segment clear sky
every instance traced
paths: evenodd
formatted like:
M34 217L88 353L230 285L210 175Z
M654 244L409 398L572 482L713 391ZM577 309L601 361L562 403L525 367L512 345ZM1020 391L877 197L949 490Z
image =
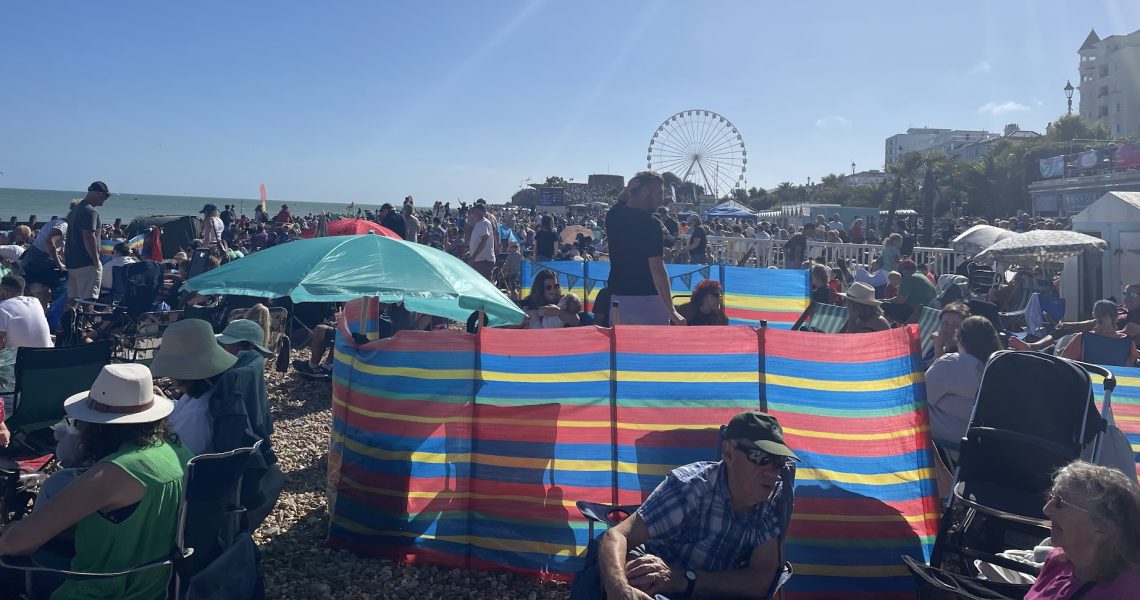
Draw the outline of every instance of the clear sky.
M739 128L749 151L748 186L770 187L851 169L882 168L884 138L913 126L1000 130L1009 121L1037 131L1065 110L1064 81L1077 81L1078 48L1093 27L1102 37L1140 29L1140 3L1135 0L961 0L954 2L566 1L346 2L0 2L0 186L79 190L96 178L123 192L254 198L263 181L275 200L390 202L412 193L420 203L481 197L505 202L524 179L557 175L583 182L590 173L630 174L644 168L648 140L662 120L683 109L701 108L724 114Z

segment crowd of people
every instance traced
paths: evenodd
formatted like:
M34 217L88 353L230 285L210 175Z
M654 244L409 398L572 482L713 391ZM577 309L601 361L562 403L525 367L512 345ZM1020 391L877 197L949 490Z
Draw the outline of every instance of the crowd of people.
M599 324L727 326L723 287L714 279L701 280L681 303L673 296L665 264L679 258L698 265L712 259L710 237L780 240L787 268L807 269L813 303L846 307L845 334L871 333L914 322L922 308L938 306L939 324L923 366L933 441L952 450L965 433L987 361L1001 349L1050 351L1069 358L1123 366L1135 365L1140 334L1140 282L1123 289L1123 302L1098 301L1087 321L1049 323L1048 335L1017 335L1001 322L1001 312L1022 307L1028 295L1058 296L1057 282L1039 267L1022 269L981 291L941 284L930 265L915 263L913 234L920 224L901 219L882 240L874 222L816 219L800 228L678 215L664 205L664 179L655 172L633 176L612 207L553 214L520 207L494 207L485 201L417 207L412 197L350 216L374 221L400 237L450 253L508 293L526 313L522 328L545 329ZM172 545L184 469L191 456L236 448L263 438L257 484L247 499L252 520L264 515L283 482L269 440L272 424L265 398L264 362L275 354L269 340L269 308L260 304L219 332L207 320L187 319L167 327L151 365L117 364L106 367L89 390L68 400L66 410L71 422L57 432L62 469L45 482L33 513L0 531L0 555L35 554L47 563L94 570L122 569ZM787 530L784 479L796 458L774 416L750 410L728 422L720 460L676 468L636 513L602 538L595 576L610 598L705 597L756 591L757 582L777 582L784 570L778 544ZM52 347L51 306L62 298L73 305L100 300L110 289L107 274L155 256L128 243L120 222L104 226L98 209L112 196L106 184L95 181L64 218L13 225L0 248L0 259L14 271L0 279L0 347ZM1109 468L1076 461L1058 473L1045 511L1054 519L1052 547L1031 598L1064 598L1060 591L1094 579L1103 591L1140 593L1140 494L1134 481ZM293 216L286 204L272 217L258 206L251 218L207 203L196 240L171 260L170 289L193 272L190 254L208 248L205 269L317 232L327 215ZM611 276L592 304L562 289L556 261L608 260ZM309 357L292 363L305 377L330 378L336 328L328 322L314 326ZM443 319L410 312L399 302L380 305L379 336L449 326ZM863 264L807 256L808 241L882 244ZM118 578L94 595L107 598L156 590L163 573ZM996 224L1017 231L1065 227L1065 222L1019 216ZM74 555L60 557L51 542L60 532L75 527ZM950 239L975 220L947 220L935 241ZM47 579L59 597L70 597L72 584ZM538 263L533 280L521 281L524 260ZM964 263L956 275L968 280L975 265ZM15 581L24 574L0 570L0 580ZM0 422L0 446L8 445L10 432ZM180 298L189 306L210 298Z

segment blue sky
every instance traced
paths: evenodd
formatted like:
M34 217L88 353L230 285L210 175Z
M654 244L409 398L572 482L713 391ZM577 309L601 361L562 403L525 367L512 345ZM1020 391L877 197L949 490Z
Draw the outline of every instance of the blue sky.
M765 187L851 169L881 168L884 138L914 125L999 131L1008 121L1039 131L1066 108L1061 87L1077 75L1077 50L1092 26L1102 37L1140 29L1140 1L811 2L503 1L473 2L26 2L0 1L0 187L78 189L97 178L124 192L254 198L262 181L274 199L374 203L413 195L420 201L485 198L502 203L527 179L558 175L582 181L591 173L630 174L645 167L647 141L661 122L678 111L699 107L725 115L739 128L749 151L748 185Z

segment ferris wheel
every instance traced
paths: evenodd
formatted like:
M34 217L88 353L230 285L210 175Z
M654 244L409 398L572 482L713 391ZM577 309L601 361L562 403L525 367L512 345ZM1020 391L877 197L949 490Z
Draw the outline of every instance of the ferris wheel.
M724 117L714 112L705 110L686 110L669 117L657 129L650 140L647 155L648 168L660 172L671 172L683 181L692 182L704 188L705 192L718 197L745 185L747 155L743 139L736 127Z

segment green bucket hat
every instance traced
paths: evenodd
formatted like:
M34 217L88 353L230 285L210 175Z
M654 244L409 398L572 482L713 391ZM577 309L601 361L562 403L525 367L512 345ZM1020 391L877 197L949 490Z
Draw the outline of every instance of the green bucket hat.
M227 352L217 344L210 324L203 320L191 318L179 321L169 326L163 333L160 346L150 366L153 377L166 377L185 381L206 379L217 375L229 369L236 363L237 357Z
M725 440L745 440L756 448L771 454L799 460L792 450L786 445L777 419L772 415L759 411L754 410L742 412L733 417L726 427L725 434Z
M262 354L266 357L272 357L274 353L262 345L265 333L263 328L256 322L246 319L236 319L228 324L222 333L216 335L217 343L222 344L233 344L243 342L247 342L251 344Z

